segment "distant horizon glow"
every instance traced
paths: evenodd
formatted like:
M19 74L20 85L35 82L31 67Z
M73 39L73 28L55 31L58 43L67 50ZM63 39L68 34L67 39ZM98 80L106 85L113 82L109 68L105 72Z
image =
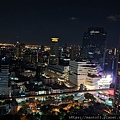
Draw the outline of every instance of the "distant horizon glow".
M1 29L0 30L0 41L6 43L16 43L18 40L20 43L31 44L46 45L50 45L51 43L51 38L55 36L59 37L59 44L62 45L66 43L69 45L82 45L82 42L84 33L88 31L88 28L93 27L100 27L104 28L107 33L107 48L112 48L117 46L119 42L119 38L120 24L120 14L120 10L119 6L120 2L118 0L113 2L113 0L105 1L103 2L94 0L90 1L90 0L69 1L62 0L58 2L59 1L43 1L45 0L39 1L17 1L1 0L0 3L0 16L1 14L0 25ZM98 31L91 31L91 34L98 34Z

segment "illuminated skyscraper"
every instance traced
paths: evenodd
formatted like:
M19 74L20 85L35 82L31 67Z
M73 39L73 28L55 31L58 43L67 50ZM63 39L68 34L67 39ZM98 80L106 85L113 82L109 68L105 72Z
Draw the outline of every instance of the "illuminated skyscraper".
M104 28L96 27L90 27L92 28L88 28L88 31L84 33L84 35L82 43L82 47L81 56L84 58L88 58L92 60L94 60L94 61L99 63L104 70L105 51L106 49L106 34L107 34L104 30Z
M58 64L59 50L59 41L58 43L59 38L51 38L52 43L51 44L50 53L49 64Z
M23 52L24 44L22 42L22 44L18 42L17 42L15 46L15 50L16 48L15 53L15 58L18 59L22 57L23 57Z
M58 44L59 40L58 42L59 38L51 38L52 40L51 48L50 53L52 55L56 55L54 56L58 57L59 49L59 42Z

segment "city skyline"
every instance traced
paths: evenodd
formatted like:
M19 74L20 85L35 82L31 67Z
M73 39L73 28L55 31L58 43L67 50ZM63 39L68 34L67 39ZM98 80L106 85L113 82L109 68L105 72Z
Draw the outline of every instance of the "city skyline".
M119 29L120 23L120 12L119 4L120 2L118 0L114 1L113 0L105 1L95 0L91 1L87 0L76 1L70 0L72 1L53 1L55 0L47 1L49 0L40 1L34 0L36 1L27 1L29 0L23 1L11 1L5 0L0 2L0 42L10 43L14 43L17 41L28 44L32 44L49 45L51 42L51 38L54 37L58 37L59 39L60 44L64 44L66 43L68 44L81 45L82 40L85 32L87 31L89 27L103 27L107 33L107 47L109 48L114 47L118 44L120 33L120 27Z

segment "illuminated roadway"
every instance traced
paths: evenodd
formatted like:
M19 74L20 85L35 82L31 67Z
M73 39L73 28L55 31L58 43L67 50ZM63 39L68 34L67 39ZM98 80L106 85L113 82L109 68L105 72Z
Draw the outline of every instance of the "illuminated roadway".
M40 97L53 96L67 94L71 94L82 93L93 92L98 91L102 91L115 90L111 88L106 88L108 89L97 89L91 90L87 90L79 91L81 90L73 91L66 92L58 93L45 94L35 95L29 95L17 97L14 98L19 98L17 99L22 98L31 98ZM12 99L12 97L7 97L9 98L0 98L0 100L3 100Z

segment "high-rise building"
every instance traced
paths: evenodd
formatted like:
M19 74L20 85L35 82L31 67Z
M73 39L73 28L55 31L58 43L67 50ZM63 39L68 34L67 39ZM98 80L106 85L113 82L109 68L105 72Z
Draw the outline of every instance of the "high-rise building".
M116 54L116 73L115 86L114 85L115 91L115 96L114 94L115 98L114 96L115 103L116 101L120 103L120 44L119 44Z
M58 64L59 50L59 40L58 42L59 38L51 38L52 44L51 42L50 53L49 64Z
M95 27L90 27L92 28L88 28L88 31L84 33L82 44L81 57L86 58L88 58L94 61L94 62L98 62L104 70L105 51L106 49L106 34L107 34L104 29L105 28Z
M0 78L0 94L5 96L9 96L9 89L8 84L9 78L8 74L9 76L9 65L3 65L2 63L1 67Z
M109 74L111 74L112 73L114 77L116 70L116 48L112 48L114 49L107 49L106 51L105 60L104 71Z
M59 38L51 38L52 44L51 42L50 54L52 55L56 55L54 56L58 57L59 49Z
M75 60L79 58L80 58L80 46L78 45L71 45L70 48L70 58L71 60Z
M18 59L22 57L23 57L23 52L24 44L22 42L22 44L18 42L17 42L15 46L15 50L16 48L15 53L15 58Z
M41 47L40 51L44 51L45 50L45 46L43 45L41 45Z
M9 77L9 63L10 59L9 58L4 55L6 54L1 54L2 52L0 48L0 70L1 68L0 73L0 97L1 95L4 96L9 96L9 89L8 85Z
M70 50L66 43L61 47L60 46L59 55L59 65L68 66L69 65L70 55Z

